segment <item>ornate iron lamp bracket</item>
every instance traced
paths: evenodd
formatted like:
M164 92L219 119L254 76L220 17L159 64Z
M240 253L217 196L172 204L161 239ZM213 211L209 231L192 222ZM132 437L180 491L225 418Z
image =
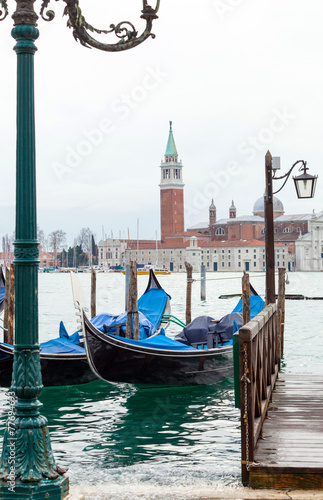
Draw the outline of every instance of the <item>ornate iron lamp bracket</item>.
M98 29L89 24L83 15L79 4L79 0L62 0L66 4L63 15L68 16L67 26L72 29L74 38L84 46L89 48L93 47L105 51L114 52L126 50L133 48L140 44L150 37L155 38L155 35L151 32L153 21L158 18L157 14L160 4L160 0L156 0L156 7L152 8L148 3L148 0L143 0L143 6L141 18L146 21L146 26L143 32L139 35L133 24L127 21L123 21L117 24L111 24L109 30ZM36 26L38 17L33 7L34 0L16 0L17 7L13 17L16 26L22 24L30 24ZM40 15L42 19L49 22L55 18L55 14L53 10L47 10L51 0L42 0L40 11ZM101 42L95 39L90 33L99 34L109 34L114 33L119 40L118 42L111 44ZM7 0L0 0L0 22L8 16L8 4Z
M302 165L299 169L299 171L300 171L304 170L306 173L307 167L306 168L307 163L303 160L299 160L295 162L287 173L281 176L277 177L274 175L277 173L274 173L273 178L275 180L280 180L285 179L285 180L280 188L272 194L276 194L281 191L287 182L292 172L292 171L297 164L302 163Z
M89 48L93 47L105 51L116 52L130 49L142 43L150 36L154 39L155 35L151 32L153 21L158 18L157 14L161 0L157 0L155 10L148 4L148 0L143 0L143 6L141 18L146 21L146 26L143 32L139 36L133 24L127 21L123 21L117 24L111 24L109 30L98 29L89 24L83 15L79 4L79 0L63 0L66 5L63 13L68 17L67 26L72 29L75 40L80 42L84 46ZM113 44L102 43L93 37L89 32L99 34L108 34L113 33L120 40ZM46 21L54 20L55 14L52 10L46 10L51 0L43 0L40 12L41 17Z

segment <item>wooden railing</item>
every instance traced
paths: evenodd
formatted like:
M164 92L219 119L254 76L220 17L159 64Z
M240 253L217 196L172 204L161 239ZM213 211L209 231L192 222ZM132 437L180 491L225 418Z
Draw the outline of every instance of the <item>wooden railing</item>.
M262 430L262 425L267 413L268 406L277 377L280 364L281 351L280 332L278 333L276 304L268 304L263 311L239 330L239 354L240 388L241 430L241 447L242 481L244 485L249 485L249 470L254 460L254 453L256 445Z

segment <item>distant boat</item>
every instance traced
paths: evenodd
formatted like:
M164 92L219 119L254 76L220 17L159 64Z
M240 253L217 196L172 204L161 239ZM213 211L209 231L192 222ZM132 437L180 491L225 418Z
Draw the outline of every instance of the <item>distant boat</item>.
M169 275L172 273L166 268L160 268L156 266L152 265L145 265L145 266L141 268L137 268L137 275L149 275L151 269L153 271L155 275ZM124 270L120 271L124 274L127 272Z

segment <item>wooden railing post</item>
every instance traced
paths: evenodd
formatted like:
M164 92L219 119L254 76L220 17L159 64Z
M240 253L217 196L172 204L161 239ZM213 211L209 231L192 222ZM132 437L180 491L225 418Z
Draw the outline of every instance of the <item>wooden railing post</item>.
M241 462L242 482L246 487L249 483L249 464L253 462L254 458L254 390L252 372L252 338L250 329L247 324L239 330L239 353L240 357L239 361L240 371L240 397L241 431Z
M187 262L185 262L185 266L187 275L187 281L186 302L186 325L188 325L191 321L191 301L192 281L192 265Z
M249 483L249 472L253 465L255 457L255 448L262 431L262 427L278 374L278 365L276 361L277 343L276 326L276 304L271 303L252 320L239 329L239 358L241 429L241 460L242 482L246 487Z

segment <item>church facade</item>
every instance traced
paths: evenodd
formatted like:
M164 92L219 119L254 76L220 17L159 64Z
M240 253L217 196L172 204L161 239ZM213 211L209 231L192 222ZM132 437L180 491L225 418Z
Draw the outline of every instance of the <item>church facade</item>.
M185 272L185 261L191 263L195 272L199 271L203 263L208 271L265 271L265 238L264 197L258 198L254 204L252 214L240 216L233 200L228 209L228 218L217 220L217 210L213 199L209 208L209 220L193 226L185 230L184 211L184 196L183 165L179 157L174 138L171 121L164 158L160 164L160 221L161 241L145 240L99 241L99 264L105 267L113 265L125 265L133 260L142 265L149 264L167 268L171 271ZM275 266L286 267L289 271L298 270L323 270L323 212L317 216L306 214L286 215L281 201L274 196Z

